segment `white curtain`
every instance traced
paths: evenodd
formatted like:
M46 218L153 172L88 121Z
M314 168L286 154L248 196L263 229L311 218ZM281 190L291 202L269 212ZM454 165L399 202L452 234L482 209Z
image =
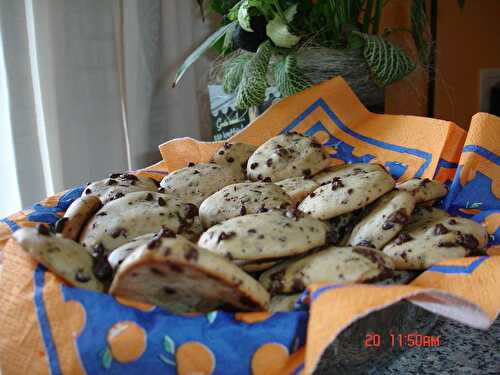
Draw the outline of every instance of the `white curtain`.
M176 88L172 90L171 85L175 69L193 48L211 32L211 22L203 23L195 0L0 0L0 122L0 146L2 150L0 196L0 214L7 214L19 205L26 206L55 192L106 176L109 172L141 168L159 160L158 144L175 137L184 136L206 139L210 137L208 104L205 96L207 60L200 60Z

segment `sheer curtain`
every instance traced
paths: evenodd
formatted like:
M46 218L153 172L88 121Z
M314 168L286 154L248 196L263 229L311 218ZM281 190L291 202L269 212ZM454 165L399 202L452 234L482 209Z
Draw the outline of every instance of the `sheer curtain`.
M0 143L2 150L0 199L0 214L8 214L19 205L26 206L60 190L106 176L110 172L144 167L159 160L157 145L173 137L186 136L207 139L209 134L205 78L208 61L202 59L185 77L177 88L171 89L172 74L185 56L211 31L209 22L202 23L196 1L187 0L108 0L0 0Z

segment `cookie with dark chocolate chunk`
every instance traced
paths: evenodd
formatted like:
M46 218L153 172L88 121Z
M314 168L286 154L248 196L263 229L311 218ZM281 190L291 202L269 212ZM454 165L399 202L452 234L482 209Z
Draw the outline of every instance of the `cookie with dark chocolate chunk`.
M273 182L280 181L292 177L311 177L327 167L330 163L330 159L327 153L319 143L315 139L296 133L284 133L271 138L263 144L248 158L247 175L249 179L255 181L267 179Z
M218 309L223 309L233 311L259 311L268 309L269 295L263 287L254 279L229 260L197 246L180 235L173 237L158 236L150 241L155 241L154 246L142 245L126 258L119 268L110 289L111 294L155 305L175 313L202 312L209 312Z

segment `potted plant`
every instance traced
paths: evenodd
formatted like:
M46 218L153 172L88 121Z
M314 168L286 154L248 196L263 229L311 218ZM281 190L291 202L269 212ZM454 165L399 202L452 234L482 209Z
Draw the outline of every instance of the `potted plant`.
M382 0L198 0L202 11L208 10L223 15L220 28L205 40L184 62L177 71L174 82L174 87L192 63L209 49L216 49L222 57L214 65L214 76L218 77L225 92L234 95L234 108L244 111L260 106L266 101L266 92L275 87L274 96L285 96L292 95L308 87L337 75L342 75L352 87L363 103L369 107L383 110L383 88L405 77L414 70L417 62L411 60L405 51L387 40L387 36L393 32L411 32L422 63L427 64L430 50L428 40L425 0L411 0L411 28L380 31L381 16L388 1Z

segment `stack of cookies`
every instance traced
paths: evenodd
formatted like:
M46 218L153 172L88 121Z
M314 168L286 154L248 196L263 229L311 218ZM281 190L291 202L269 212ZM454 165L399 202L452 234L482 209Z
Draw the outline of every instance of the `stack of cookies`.
M107 179L90 184L53 228L42 226L19 229L13 236L34 258L71 285L157 305L175 313L206 312L216 309L232 311L289 310L299 295L312 283L383 283L408 282L417 273L442 260L481 253L487 245L488 236L484 228L474 221L451 216L442 210L432 207L434 202L446 195L447 188L437 181L414 179L398 184L380 164L350 164L331 167L328 153L315 139L296 133L287 133L273 137L259 147L240 143L227 143L215 153L210 162L189 165L166 176L161 182L127 173L110 175Z

